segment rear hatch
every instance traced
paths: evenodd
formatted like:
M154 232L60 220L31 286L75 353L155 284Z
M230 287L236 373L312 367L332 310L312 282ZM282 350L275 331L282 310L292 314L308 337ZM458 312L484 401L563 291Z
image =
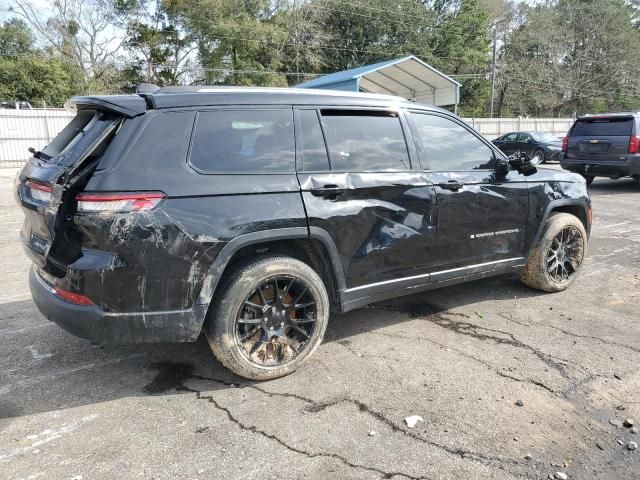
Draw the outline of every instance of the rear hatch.
M634 133L634 116L625 116L618 115L614 116L598 116L577 119L569 135L567 152L569 159L583 160L587 162L594 161L617 161L624 160L629 151L631 137Z
M18 201L24 210L25 218L21 234L27 252L32 261L53 274L62 275L66 266L81 256L79 234L73 226L73 213L76 207L75 195L82 190L95 170L101 157L127 116L131 116L132 112L111 108L102 101L94 101L90 98L78 98L68 107L76 109L76 115L54 140L41 151L35 153L20 173L16 190ZM144 112L144 100L138 97L142 105Z

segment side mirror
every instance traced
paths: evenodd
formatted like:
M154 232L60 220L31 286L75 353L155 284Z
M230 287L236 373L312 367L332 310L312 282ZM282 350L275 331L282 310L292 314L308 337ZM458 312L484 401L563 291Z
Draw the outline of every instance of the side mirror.
M508 162L511 168L516 170L520 173L526 176L531 175L537 172L537 169L534 163L532 163L531 159L526 152L517 152L512 155L508 157Z
M510 171L511 167L509 160L502 157L497 157L496 160L496 171L500 173L506 174Z

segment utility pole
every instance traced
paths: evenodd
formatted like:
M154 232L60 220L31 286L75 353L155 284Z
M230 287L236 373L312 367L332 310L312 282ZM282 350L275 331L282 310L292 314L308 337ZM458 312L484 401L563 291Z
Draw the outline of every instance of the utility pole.
M493 118L494 114L494 108L495 88L496 66L497 39L497 24L493 24L493 58L492 62L491 83L491 93L490 114L490 118Z

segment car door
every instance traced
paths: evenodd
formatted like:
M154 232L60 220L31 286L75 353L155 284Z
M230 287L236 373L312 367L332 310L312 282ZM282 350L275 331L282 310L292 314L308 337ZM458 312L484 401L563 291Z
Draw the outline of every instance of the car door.
M398 111L362 109L305 109L296 109L297 169L310 228L318 228L327 232L333 240L339 253L345 275L347 290L356 295L366 296L380 291L401 288L403 279L408 276L423 277L426 284L435 242L434 187L423 172L411 170L411 161L417 162L414 144L405 140L408 127L402 113Z
M513 154L517 149L517 133L510 133L505 135L498 140L493 143L503 152L507 155Z
M530 134L526 132L519 132L517 140L517 148L520 152L528 154L530 158L533 157L533 154L536 149L536 146L534 140Z
M496 170L496 152L491 148L489 143L458 119L443 113L413 111L411 117L422 167L435 185L437 208L437 235L431 273L432 280L437 281L510 264L521 264L523 255L524 226L527 220L529 199L527 185L524 176L515 171L503 173Z

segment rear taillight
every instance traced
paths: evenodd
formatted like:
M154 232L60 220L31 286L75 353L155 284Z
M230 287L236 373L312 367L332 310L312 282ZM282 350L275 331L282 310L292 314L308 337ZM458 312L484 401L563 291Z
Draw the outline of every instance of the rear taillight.
M49 185L28 180L24 183L30 197L34 200L39 202L48 203L51 199L52 189L53 188Z
M566 136L563 138L562 145L562 150L564 153L568 152L568 148L569 138L570 137Z
M640 139L637 135L632 135L630 138L629 144L628 153L632 154L636 154L639 153L640 147Z
M155 192L147 192L143 193L84 193L76 195L76 200L78 203L78 212L122 212L147 211L156 207L165 197L165 193Z
M79 305L88 306L95 305L88 297L75 293L57 288L55 288L56 295L65 301L72 304Z

